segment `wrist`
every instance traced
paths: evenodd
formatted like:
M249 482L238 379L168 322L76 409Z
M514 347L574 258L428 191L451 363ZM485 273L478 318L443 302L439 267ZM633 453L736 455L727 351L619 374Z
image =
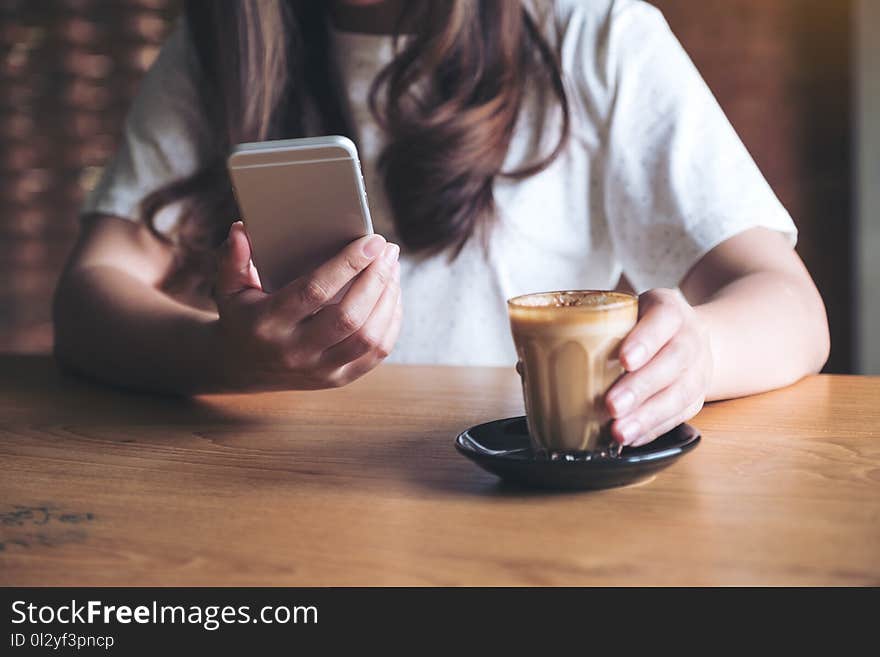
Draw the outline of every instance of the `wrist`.
M197 329L197 338L201 347L201 359L203 363L201 370L204 374L204 380L200 384L201 392L210 393L221 393L234 391L234 377L228 362L223 330L218 317L214 316L200 323Z
M701 336L705 351L704 358L705 363L704 368L706 379L706 399L710 400L716 398L717 383L716 379L718 346L715 339L716 333L713 329L714 314L710 303L693 306L696 320L696 329Z

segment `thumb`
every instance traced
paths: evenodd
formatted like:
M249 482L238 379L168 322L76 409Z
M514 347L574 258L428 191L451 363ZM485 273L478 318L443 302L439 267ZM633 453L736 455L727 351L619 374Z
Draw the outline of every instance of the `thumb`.
M231 226L228 237L220 249L218 256L218 269L215 290L218 297L223 298L231 296L247 289L262 289L259 277L251 259L251 248L242 221L236 221Z

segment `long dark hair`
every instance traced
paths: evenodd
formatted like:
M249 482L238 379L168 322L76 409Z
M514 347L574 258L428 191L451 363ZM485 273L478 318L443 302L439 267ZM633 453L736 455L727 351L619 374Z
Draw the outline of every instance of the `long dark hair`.
M488 227L494 216L493 183L498 176L522 178L545 168L562 151L569 133L569 109L557 56L540 32L537 20L522 3L510 0L409 1L400 24L407 24L409 39L395 39L396 55L374 80L369 103L388 140L378 162L400 243L411 251L434 252L450 248L453 257L478 230ZM159 210L171 203L182 201L177 241L186 257L204 254L221 242L239 213L224 164L233 143L302 136L306 129L303 120L307 97L316 104L325 134L350 134L326 28L325 3L308 0L240 0L222 3L187 0L184 13L201 70L201 95L216 138L213 153L203 168L146 196L141 207L149 229L161 237L154 221ZM560 134L552 152L511 172L501 170L529 84L548 84L562 113Z

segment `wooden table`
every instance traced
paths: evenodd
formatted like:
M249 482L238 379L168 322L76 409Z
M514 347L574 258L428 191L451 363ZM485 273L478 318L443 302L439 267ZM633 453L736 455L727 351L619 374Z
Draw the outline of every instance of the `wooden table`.
M702 445L651 481L634 487L579 493L530 492L508 488L454 452L453 439L461 429L481 421L523 413L520 392L514 370L385 366L349 388L317 393L284 393L180 399L158 398L111 390L59 375L46 357L2 357L0 365L0 585L831 585L880 585L880 378L815 376L783 391L709 406L692 422L703 431Z

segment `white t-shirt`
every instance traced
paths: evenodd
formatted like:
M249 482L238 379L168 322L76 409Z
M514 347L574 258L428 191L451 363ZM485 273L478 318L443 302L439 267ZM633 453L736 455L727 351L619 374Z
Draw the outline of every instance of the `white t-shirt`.
M697 71L657 9L640 0L556 0L543 33L559 54L572 114L571 140L550 168L522 181L497 179L494 190L498 212L487 254L478 238L470 241L454 262L445 253L430 257L401 254L401 279L405 312L401 334L389 362L511 366L516 359L507 319L506 300L521 293L562 289L612 289L624 273L638 292L655 287L676 287L691 267L715 245L751 227L762 226L783 232L794 245L797 229L756 166ZM138 203L147 193L173 179L190 174L199 166L209 140L193 80L198 72L183 24L176 27L145 79L127 119L121 147L83 209L138 220ZM393 56L392 37L332 31L354 122L375 230L394 241L394 230L375 165L384 139L366 104L372 78ZM556 143L559 109L542 101L544 91L530 88L508 155L506 170L535 157Z

